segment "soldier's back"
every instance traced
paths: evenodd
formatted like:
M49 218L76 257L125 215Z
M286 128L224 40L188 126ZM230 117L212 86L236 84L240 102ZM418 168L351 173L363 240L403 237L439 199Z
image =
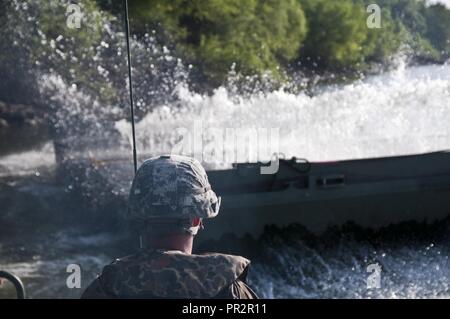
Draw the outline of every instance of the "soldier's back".
M217 298L250 299L257 298L255 294L246 284L246 276L250 261L244 257L214 253L198 255L192 254L186 254L179 251L147 250L142 250L138 253L115 261L104 268L102 273L85 291L82 298Z

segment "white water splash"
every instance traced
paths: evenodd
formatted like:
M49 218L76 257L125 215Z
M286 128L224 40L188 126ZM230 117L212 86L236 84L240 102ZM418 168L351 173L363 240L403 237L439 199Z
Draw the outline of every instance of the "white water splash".
M281 90L268 93L253 94L249 97L233 96L223 87L218 89L210 96L194 93L182 86L178 88L181 109L170 105L162 105L146 115L136 126L138 151L141 155L168 153L179 139L176 129L193 127L195 121L201 121L205 132L204 140L215 139L207 134L207 128L225 129L260 128L280 128L280 151L288 157L295 156L320 161L412 154L448 149L450 145L450 132L448 125L450 118L450 65L401 68L386 74L371 77L355 83L339 86L325 87L317 94L311 97L303 93L293 94ZM131 128L129 122L122 120L115 124L125 140L130 141ZM218 167L231 163L216 162L213 166Z
M412 243L411 239L403 246L399 245L387 244L378 249L368 242L359 242L341 239L338 244L327 248L311 249L300 240L296 242L285 242L279 247L271 247L272 253L268 255L275 257L270 260L254 261L250 273L250 282L262 298L417 298L450 298L449 278L450 274L448 249L445 242L439 245L430 244L425 247L418 243ZM381 284L379 288L368 289L366 280L369 274L366 267L374 261L381 265Z
M175 129L184 127L190 130L196 121L201 121L204 135L203 140L213 144L224 142L208 132L209 127L224 130L233 128L237 133L241 129L279 129L279 151L288 157L295 156L317 161L324 161L412 154L442 150L450 148L450 130L448 126L450 119L450 64L440 66L430 66L399 68L389 73L371 77L355 83L340 86L322 87L317 95L293 94L280 90L268 93L261 92L245 97L232 94L222 86L210 96L194 93L181 84L176 91L180 101L175 105L165 104L148 113L136 126L138 153L141 159L151 155L169 153L180 138ZM0 157L0 175L34 173L39 166L52 166L55 160L53 146L49 143L39 150ZM104 153L110 157L115 155L128 156L131 138L131 124L124 118L114 124L122 139L117 140L117 147L107 149ZM204 163L210 168L229 167L234 158L226 162ZM101 158L103 152L94 155ZM247 161L241 157L239 161Z
M26 175L34 175L39 176L40 170L55 167L55 155L53 145L53 143L49 142L38 149L12 154L6 156L0 157L0 177L13 175L17 176Z

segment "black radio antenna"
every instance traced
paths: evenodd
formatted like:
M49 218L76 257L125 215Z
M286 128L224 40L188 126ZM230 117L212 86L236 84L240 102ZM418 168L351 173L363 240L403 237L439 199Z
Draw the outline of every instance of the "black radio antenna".
M134 172L136 175L137 167L137 155L136 146L135 127L134 108L132 80L131 69L132 69L131 65L130 42L129 38L130 38L128 11L128 1L124 0L125 19L126 39L127 48L128 68L129 89L130 101L131 118L132 132L132 146L133 156Z

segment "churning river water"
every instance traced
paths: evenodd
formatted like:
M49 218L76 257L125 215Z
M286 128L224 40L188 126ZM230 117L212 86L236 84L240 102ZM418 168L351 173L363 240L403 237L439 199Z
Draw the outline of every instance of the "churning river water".
M313 95L287 93L283 90L239 96L220 87L210 95L195 93L183 86L177 87L180 107L174 111L170 104L161 105L145 116L137 123L138 151L156 154L170 151L174 144L174 132L181 127L188 128L200 120L203 128L227 129L252 128L278 128L279 137L278 150L287 157L293 156L322 161L418 153L448 149L450 145L450 65L433 66L400 67L393 71L345 84L319 88ZM317 238L296 225L284 230L267 229L255 249L259 254L247 253L254 260L249 277L250 282L261 296L269 298L450 298L450 221L446 220L431 226L411 223L391 226L378 233L356 227L330 230ZM121 240L116 235L107 233L88 234L80 227L54 229L42 221L30 236L18 223L14 229L1 229L0 256L0 269L12 271L24 280L30 298L78 298L82 290L102 267L125 250L114 245ZM8 199L4 216L14 216L32 208L18 194L32 194L41 201L39 209L65 210L61 194L50 181L56 164L53 144L49 142L40 148L0 157L0 166L2 201ZM82 289L68 289L66 267L72 263L80 265L82 272ZM119 138L118 147L129 151L130 126L128 120L118 120L115 125ZM212 169L230 165L226 160L220 159L205 164ZM373 267L377 267L379 286L371 287L367 280L374 275ZM0 297L8 295L8 285L0 289ZM206 138L218 143L214 134Z

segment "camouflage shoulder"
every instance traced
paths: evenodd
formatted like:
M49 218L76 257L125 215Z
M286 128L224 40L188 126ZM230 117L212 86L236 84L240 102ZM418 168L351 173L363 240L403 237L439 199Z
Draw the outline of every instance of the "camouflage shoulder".
M194 298L212 298L218 294L222 290L231 285L239 278L245 279L250 260L240 256L216 253L196 254L189 255L177 252L165 252L163 255L167 257L171 262L167 266L166 271L171 270L176 272L182 280L173 283L172 293L176 292L176 296L182 296ZM164 289L157 294L159 295L164 294Z
M236 282L239 281L244 283L250 261L246 258L239 256L216 253L198 254L187 254L177 251L157 251L143 250L136 254L118 259L103 268L102 273L86 290L81 298L215 298L222 290L232 289L242 291L245 287Z
M224 288L215 298L220 299L257 299L259 298L255 292L243 281L240 279L238 279L235 281L230 285Z
M233 274L234 279L243 278L245 279L246 274L248 268L252 261L244 257L236 255L232 255L219 253L205 253L197 256L204 256L216 261L218 264L222 263L228 265L230 269ZM195 256L197 255L192 255Z
M95 279L90 284L85 290L81 296L81 299L108 299L117 298L117 296L108 289L108 285L111 281L115 280L115 276L114 271L112 273L111 270L112 268L123 260L127 260L133 257L132 255L117 259L116 259L108 265L104 267L101 274Z
M128 257L119 259L104 268L101 278L103 290L119 298L212 298L218 295L220 291L231 285L239 278L245 277L246 270L251 261L243 257L223 254L213 253L199 255L187 254L177 251L144 251Z
M90 285L86 288L81 297L81 299L109 299L114 297L106 292L102 286L100 277L99 277L95 279L94 279Z

